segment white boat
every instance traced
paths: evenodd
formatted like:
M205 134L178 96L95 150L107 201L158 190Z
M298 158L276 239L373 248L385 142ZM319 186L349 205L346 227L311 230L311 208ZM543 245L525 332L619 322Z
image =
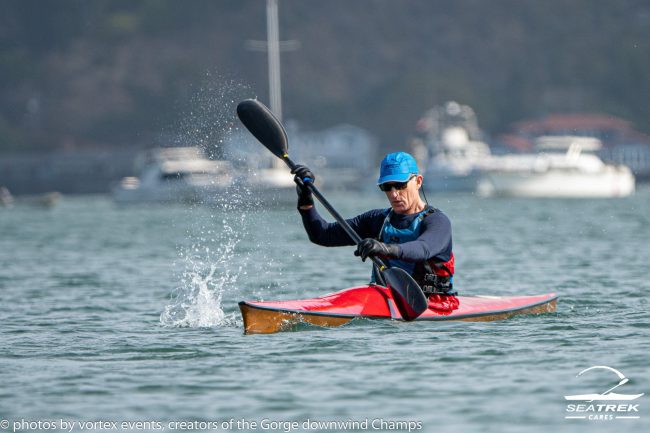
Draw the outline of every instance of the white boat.
M482 176L482 166L491 153L489 147L485 142L470 140L465 129L458 127L448 127L443 132L439 149L429 160L427 165L424 180L424 185L427 191L470 192L475 191Z
M482 174L482 164L491 154L489 146L480 139L482 135L474 112L471 107L451 101L441 106L435 107L428 111L418 123L419 136L412 141L413 152L424 171L424 186L426 191L471 192L475 191Z
M630 169L622 165L605 164L596 154L586 153L598 150L602 146L598 139L590 137L560 136L547 136L536 139L536 148L540 153L516 155L494 156L485 161L483 168L483 177L478 186L478 193L484 196L497 196L549 198L600 198L623 197L631 195L635 189L635 179Z
M145 161L142 165L141 174L137 177L125 177L112 190L113 199L119 203L158 202L163 203L175 202L190 203L210 203L234 184L233 168L229 161L207 159L200 147L171 147L157 149L149 152L145 157Z

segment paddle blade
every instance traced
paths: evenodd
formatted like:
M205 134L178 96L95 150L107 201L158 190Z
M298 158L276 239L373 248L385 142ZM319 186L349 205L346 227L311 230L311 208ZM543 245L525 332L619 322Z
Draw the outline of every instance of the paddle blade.
M248 99L239 103L237 107L237 115L246 128L266 147L276 156L282 159L288 152L288 141L285 130L279 120L273 114L269 108L257 100L253 99Z
M428 307L428 302L419 286L416 282L407 272L400 268L390 268L383 271L383 275L387 285L390 289L398 309L401 315L405 320L409 321L413 320L422 314Z

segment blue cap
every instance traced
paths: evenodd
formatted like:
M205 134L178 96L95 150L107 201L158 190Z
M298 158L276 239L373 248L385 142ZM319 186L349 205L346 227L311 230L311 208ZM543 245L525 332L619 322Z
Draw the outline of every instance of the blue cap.
M386 155L381 162L380 171L380 175L377 184L380 185L387 182L403 182L408 181L412 174L419 174L419 172L416 161L413 156L405 152L397 152Z

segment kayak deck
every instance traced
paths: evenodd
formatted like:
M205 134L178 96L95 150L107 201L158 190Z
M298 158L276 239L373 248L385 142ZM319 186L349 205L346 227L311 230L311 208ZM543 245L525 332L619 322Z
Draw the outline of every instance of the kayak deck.
M332 327L341 326L356 318L403 320L396 306L388 288L376 285L370 285L347 289L320 297L300 300L274 301L243 301L239 303L244 322L244 330L245 334L264 333L272 333L289 330L299 323L306 323L323 327ZM499 297L493 296L458 296L459 306L453 312L429 308L415 321L493 321L506 319L512 316L522 314L542 314L556 311L558 296L554 293L540 295Z

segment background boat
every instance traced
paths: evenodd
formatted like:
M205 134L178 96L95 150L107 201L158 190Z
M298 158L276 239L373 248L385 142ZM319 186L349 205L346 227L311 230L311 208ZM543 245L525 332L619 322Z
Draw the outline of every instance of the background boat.
M484 176L478 185L478 192L484 196L537 197L564 198L605 198L630 196L635 190L635 179L630 169L622 165L605 164L597 155L588 152L597 151L601 146L600 141L594 138L569 136L549 136L536 139L536 148L540 153L528 154L516 154L490 157L483 166Z
M137 177L132 176L123 178L112 190L113 199L118 203L139 203L146 202L169 203L177 202L190 203L210 202L215 197L223 193L233 185L235 178L232 165L229 161L208 159L200 148L194 147L174 147L154 149L145 153L139 161L140 173Z
M427 111L417 124L417 135L411 141L411 147L415 156L424 175L424 187L426 191L471 192L475 191L482 174L482 164L491 154L489 146L482 140L483 134L480 130L474 110L470 106L460 104L454 101L449 101L443 105L435 107Z
M604 161L629 166L637 181L643 181L650 180L650 137L646 134L636 130L630 121L607 114L599 113L566 113L558 112L536 118L524 120L513 123L510 127L510 132L499 137L499 142L508 149L515 152L530 151L534 149L536 138L546 136L563 136L569 134L575 136L596 138L601 141L602 145L595 153Z

